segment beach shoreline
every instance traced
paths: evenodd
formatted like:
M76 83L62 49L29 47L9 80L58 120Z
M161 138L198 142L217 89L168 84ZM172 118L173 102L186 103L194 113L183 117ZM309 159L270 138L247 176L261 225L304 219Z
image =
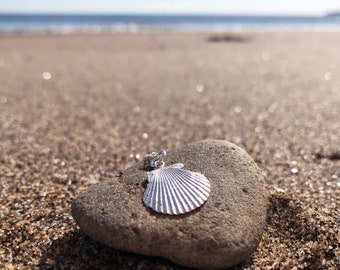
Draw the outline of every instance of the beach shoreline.
M302 33L306 34L313 33L331 33L335 34L340 32L340 28L338 29L334 28L308 29L293 29L289 28L285 29L275 29L277 28L265 29L261 28L257 29L232 29L210 30L184 30L158 29L150 30L152 29L119 31L111 30L103 30L93 29L89 28L91 29L74 30L61 29L57 30L13 30L9 31L0 29L0 36L8 37L11 36L38 36L42 37L53 36L103 36L138 35L189 35L193 34L198 35L210 35L217 34L215 35L232 34L262 34L260 33L271 34L279 33L286 34L297 34Z

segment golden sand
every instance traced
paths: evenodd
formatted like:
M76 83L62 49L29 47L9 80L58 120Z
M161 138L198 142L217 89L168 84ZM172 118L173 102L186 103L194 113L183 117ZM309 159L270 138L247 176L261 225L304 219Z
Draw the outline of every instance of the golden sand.
M340 153L340 33L278 33L235 33L226 38L205 34L88 35L58 36L0 36L0 268L11 269L89 269L182 269L168 261L109 249L92 241L79 230L70 214L71 203L80 192L97 183L108 180L150 152L161 148L168 149L206 138L228 140L242 147L252 156L263 171L270 194L270 205L268 211L268 224L259 247L250 259L237 269L336 269L339 263Z

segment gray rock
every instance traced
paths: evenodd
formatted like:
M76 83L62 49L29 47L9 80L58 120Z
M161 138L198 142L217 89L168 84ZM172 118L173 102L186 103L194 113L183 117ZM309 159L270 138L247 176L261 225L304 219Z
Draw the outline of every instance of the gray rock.
M147 182L147 175L145 171L141 170L142 162L126 170L120 177L114 178L110 182L99 184L85 192L75 199L72 206L72 215L83 231L93 239L112 248L153 256L161 256L179 264L189 267L215 269L230 267L246 260L254 251L259 243L265 224L267 201L267 195L264 189L264 181L260 171L253 160L245 151L226 141L206 140L193 143L173 151L169 151L165 161L167 165L179 162L184 163L186 169L202 173L211 181L211 191L210 196L205 204L192 212L176 216L172 216L156 213L143 205L142 198Z

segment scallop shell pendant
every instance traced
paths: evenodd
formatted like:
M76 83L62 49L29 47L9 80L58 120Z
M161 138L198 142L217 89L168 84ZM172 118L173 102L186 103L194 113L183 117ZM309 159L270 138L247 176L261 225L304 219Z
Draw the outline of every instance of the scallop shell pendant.
M172 215L187 213L201 206L208 199L211 188L209 180L204 175L200 173L182 169L183 165L181 162L167 167L163 167L147 172L148 178L148 182L147 187L143 195L143 201L145 205L160 213Z

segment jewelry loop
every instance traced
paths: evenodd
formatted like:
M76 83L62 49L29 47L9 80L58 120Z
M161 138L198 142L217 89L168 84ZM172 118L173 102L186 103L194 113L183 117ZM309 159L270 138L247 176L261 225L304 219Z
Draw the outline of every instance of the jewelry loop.
M144 166L146 169L151 167L153 169L160 168L164 166L164 160L166 155L166 151L162 149L157 152L153 152L145 156Z

